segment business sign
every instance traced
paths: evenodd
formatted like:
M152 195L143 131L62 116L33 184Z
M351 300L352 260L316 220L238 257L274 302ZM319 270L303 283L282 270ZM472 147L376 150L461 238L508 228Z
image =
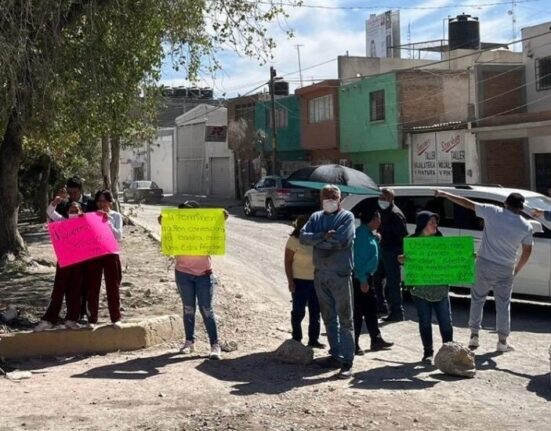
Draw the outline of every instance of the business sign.
M205 142L225 142L227 134L227 126L207 126L205 133Z
M97 213L88 213L78 217L47 224L52 244L60 267L64 267L108 254L119 252L119 246L114 236L109 223L103 216Z
M391 58L400 58L400 50L391 47L400 45L400 27L399 10L395 11L388 11L379 15L372 14L366 22L366 57Z
M457 163L465 164L465 153L464 130L449 131L414 134L412 138L411 154L412 166L412 182L415 184L429 184L433 183L446 184L451 184L454 182L453 173L453 166Z

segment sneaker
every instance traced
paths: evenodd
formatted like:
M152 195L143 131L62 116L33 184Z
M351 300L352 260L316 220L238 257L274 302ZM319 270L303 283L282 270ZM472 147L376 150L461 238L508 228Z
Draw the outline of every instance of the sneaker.
M310 342L309 341L308 346L315 349L322 349L326 348L326 345L317 341L313 341L315 342Z
M479 336L474 334L472 334L469 340L468 347L471 349L475 349L479 347Z
M122 329L123 327L122 322L119 320L112 323L113 328L118 329Z
M386 350L390 349L394 344L393 342L388 342L383 339L380 336L376 338L371 342L371 351L375 351Z
M66 320L64 324L65 328L73 330L80 329L82 326L78 323L76 321Z
M36 332L41 332L47 330L53 329L54 327L54 325L50 322L45 320L41 320L34 328L33 331Z
M187 354L193 353L194 351L194 343L191 341L186 340L183 346L180 350L180 353Z
M433 361L433 352L431 351L425 351L423 356L421 360L422 363L428 364L432 365Z
M337 376L338 376L339 379L350 379L352 376L352 366L351 364L343 363L341 368Z
M217 343L211 345L211 351L209 357L209 359L214 360L220 360L221 358L221 348L219 344Z
M365 353L363 349L361 349L358 345L355 350L355 355L357 356L361 356L365 355Z
M509 344L506 342L504 343L500 341L498 341L496 349L500 352L509 352L514 351L516 350L513 345Z
M316 361L316 362L320 367L328 369L336 369L341 368L342 365L340 361L332 356L330 356Z

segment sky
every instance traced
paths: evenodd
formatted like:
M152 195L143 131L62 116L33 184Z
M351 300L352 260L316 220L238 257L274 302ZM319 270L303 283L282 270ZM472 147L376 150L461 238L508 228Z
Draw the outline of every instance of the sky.
M269 35L275 39L277 46L273 52L274 59L261 67L258 59L252 59L231 51L224 51L217 54L223 69L211 74L202 72L196 86L213 88L216 97L230 97L262 91L265 87L255 90L269 79L269 67L273 66L282 77L289 82L291 91L300 86L297 44L300 45L300 58L304 86L326 79L337 79L337 55L366 56L365 22L371 14L379 14L389 10L400 10L401 44L407 44L409 27L411 43L443 38L443 24L448 17L465 13L479 18L482 42L508 43L521 38L521 28L551 21L551 9L547 5L549 0L520 0L516 1L488 0L303 0L303 7L285 7L289 17L284 21L269 25ZM163 65L161 83L168 86L189 85L184 71L173 71L169 61ZM514 3L516 31L513 35L513 16L510 12ZM284 29L291 29L295 36L289 40ZM512 47L517 51L521 50L520 45ZM430 59L430 53L420 57Z

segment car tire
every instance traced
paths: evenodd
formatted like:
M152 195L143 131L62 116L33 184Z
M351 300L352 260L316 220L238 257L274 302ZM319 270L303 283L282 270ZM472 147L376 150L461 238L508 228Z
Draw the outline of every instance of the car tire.
M278 219L278 214L274 204L272 200L268 200L266 203L266 210L267 218L271 220L275 220Z
M255 215L255 212L253 208L249 199L247 198L245 198L243 206L244 214L249 217L251 217Z

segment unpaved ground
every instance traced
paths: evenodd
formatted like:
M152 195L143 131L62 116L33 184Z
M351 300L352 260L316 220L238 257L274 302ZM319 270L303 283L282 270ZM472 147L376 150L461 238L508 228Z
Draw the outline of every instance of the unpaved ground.
M97 356L25 361L15 365L34 372L32 379L16 382L0 379L0 429L102 430L109 429L163 430L168 429L210 430L227 429L243 430L386 429L548 429L551 419L548 347L551 343L549 305L517 304L513 307L513 340L519 351L503 355L494 353L496 335L492 333L494 316L489 306L477 359L479 371L474 379L457 379L444 376L436 369L419 365L421 349L411 304L407 304L408 321L383 327L383 335L397 344L391 351L366 354L356 359L354 380L345 381L334 380L334 374L313 366L290 366L274 362L271 353L289 334L289 305L282 269L282 249L289 227L284 223L230 217L228 224L228 255L214 260L219 278L217 307L225 340L236 340L240 350L226 354L220 362L204 360L207 349L199 318L200 338L197 355L190 358L177 354L176 346L165 346L144 351ZM124 246L124 254L130 263L139 254L139 273L131 280L133 264L124 279L133 282L136 298L142 298L147 288L151 289L150 297L169 299L130 309L126 313L147 315L160 312L178 310L180 306L172 285L173 276L158 264L166 260L158 255L158 247L143 235L132 247ZM459 299L452 301L457 340L465 341L468 301ZM153 228L157 208L142 213L141 218ZM5 301L6 290L3 282L0 288L0 301ZM368 347L368 336L363 334L363 345ZM165 276L170 282L160 282Z

